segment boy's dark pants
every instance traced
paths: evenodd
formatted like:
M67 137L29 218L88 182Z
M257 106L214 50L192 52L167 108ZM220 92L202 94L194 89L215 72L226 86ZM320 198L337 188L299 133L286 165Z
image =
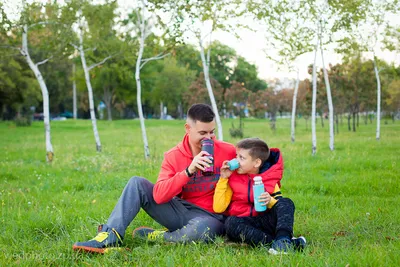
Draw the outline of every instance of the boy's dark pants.
M291 238L293 235L294 215L295 207L293 201L288 198L280 198L276 204L272 208L272 209L257 216L253 217L238 217L232 216L227 218L225 222L225 227L226 233L230 240L237 242L241 242L253 245L268 244L282 236L287 236Z

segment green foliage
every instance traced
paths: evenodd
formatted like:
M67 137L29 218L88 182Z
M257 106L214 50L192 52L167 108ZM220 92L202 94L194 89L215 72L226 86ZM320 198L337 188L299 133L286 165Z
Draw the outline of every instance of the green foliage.
M148 161L143 159L139 120L121 121L99 121L98 125L102 135L103 150L101 154L94 151L89 120L52 121L52 142L57 148L57 156L50 166L42 158L43 143L43 124L35 121L30 128L14 127L8 123L0 123L0 183L0 220L2 232L0 236L0 265L45 266L51 265L62 266L121 266L125 265L144 266L333 266L398 266L400 219L398 209L400 186L398 182L398 135L400 128L399 123L382 125L382 137L380 142L375 141L375 125L362 125L357 133L343 131L344 125L339 125L342 129L336 137L335 152L328 149L329 132L317 125L319 151L311 157L310 131L302 124L297 124L295 145L290 142L289 126L291 121L278 118L276 134L272 133L266 120L245 119L246 129L245 137L259 137L265 140L270 147L280 147L285 163L284 176L282 182L282 193L293 200L296 206L294 232L307 238L308 246L304 252L290 255L274 256L268 254L266 248L256 248L232 244L221 238L209 244L192 243L187 245L146 243L131 237L132 229L143 225L161 228L142 210L126 231L123 251L102 255L77 254L72 251L72 243L93 238L96 233L97 225L106 221L129 178L135 175L145 177L155 183L164 153L183 138L184 129L182 120L169 121L147 120L148 138L153 157ZM225 132L226 141L235 143L240 139L231 137ZM224 129L228 129L233 120L223 120Z
M31 118L32 117L23 116L19 116L21 117L16 117L14 120L14 121L16 125L16 126L21 127L31 126L32 123Z

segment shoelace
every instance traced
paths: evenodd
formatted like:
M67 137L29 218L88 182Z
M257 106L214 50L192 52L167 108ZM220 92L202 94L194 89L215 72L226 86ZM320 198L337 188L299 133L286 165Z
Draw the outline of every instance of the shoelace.
M99 232L96 237L91 240L94 240L100 242L102 242L108 238L109 234L109 232ZM122 239L118 233L115 229L115 228L110 229L112 230L117 237L122 244Z
M148 239L151 240L155 240L157 239L165 233L165 231L160 231L156 230L148 234Z

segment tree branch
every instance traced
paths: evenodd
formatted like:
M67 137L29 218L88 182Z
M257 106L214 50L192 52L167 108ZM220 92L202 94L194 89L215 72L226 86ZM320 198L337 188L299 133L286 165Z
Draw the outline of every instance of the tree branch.
M94 68L104 63L109 59L113 57L114 56L109 56L105 58L101 61L97 63L92 65L89 67L88 66L88 71L89 71Z
M74 47L76 50L80 51L79 47L77 45L70 43L70 45Z
M4 48L8 48L20 51L20 48L12 46L6 45L1 45L0 47Z
M40 62L36 63L36 66L42 65L43 64L50 60L53 56L50 57Z
M160 53L160 54L154 57L149 58L140 60L143 62L140 66L140 68L141 70L143 66L148 62L153 60L157 60L165 57L169 55L171 53L169 53L162 55L162 53Z

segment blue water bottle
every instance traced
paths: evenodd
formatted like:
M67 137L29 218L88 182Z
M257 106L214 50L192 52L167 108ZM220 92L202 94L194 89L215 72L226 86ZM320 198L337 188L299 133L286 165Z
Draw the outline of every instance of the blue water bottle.
M253 191L254 199L254 203L255 209L257 212L261 212L266 211L267 207L266 206L262 206L258 199L261 194L265 192L264 186L262 182L262 177L260 176L255 176L254 179Z

